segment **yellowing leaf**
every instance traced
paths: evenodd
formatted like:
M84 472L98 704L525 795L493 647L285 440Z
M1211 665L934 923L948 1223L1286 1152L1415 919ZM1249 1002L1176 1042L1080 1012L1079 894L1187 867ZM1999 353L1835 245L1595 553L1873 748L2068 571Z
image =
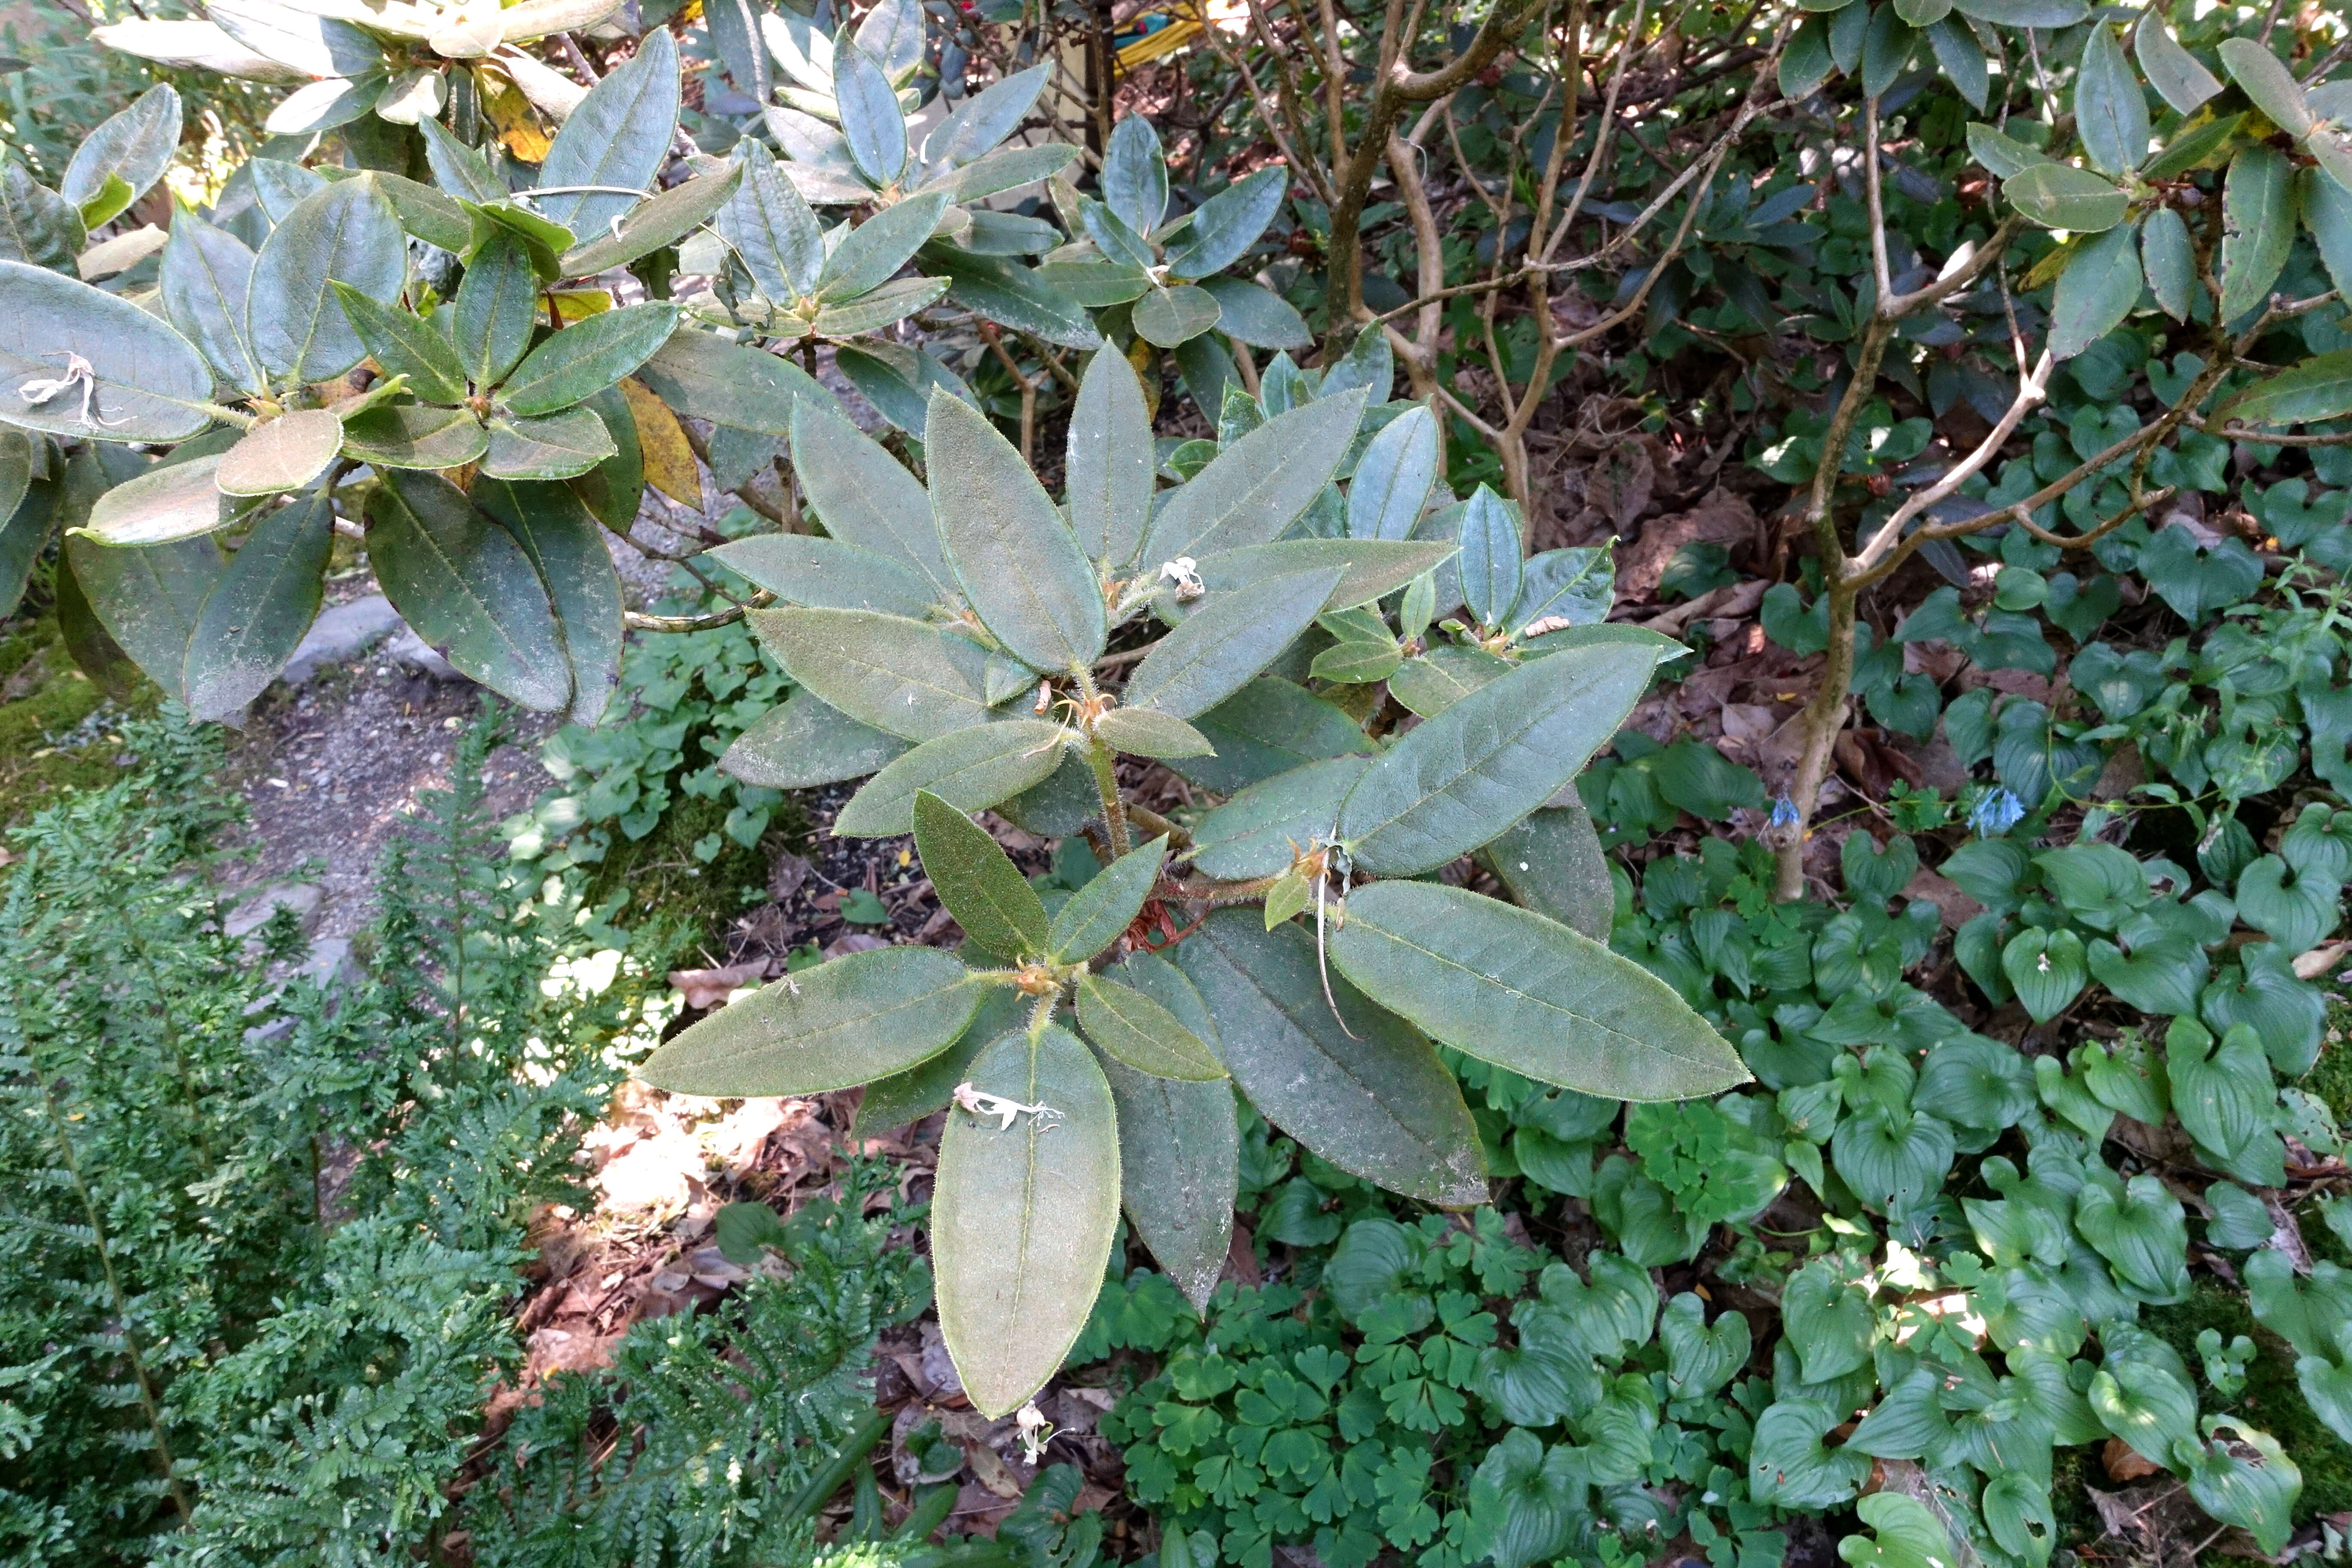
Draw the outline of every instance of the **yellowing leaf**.
M543 132L527 98L503 72L478 66L474 71L478 98L482 109L499 132L499 140L514 156L526 163L542 163L551 145L551 139Z
M656 394L635 378L625 378L618 384L636 423L646 479L662 493L681 503L698 510L702 502L699 471L693 452L676 416Z
M611 310L614 307L613 297L607 289L559 291L549 296L561 320L567 324L597 314Z

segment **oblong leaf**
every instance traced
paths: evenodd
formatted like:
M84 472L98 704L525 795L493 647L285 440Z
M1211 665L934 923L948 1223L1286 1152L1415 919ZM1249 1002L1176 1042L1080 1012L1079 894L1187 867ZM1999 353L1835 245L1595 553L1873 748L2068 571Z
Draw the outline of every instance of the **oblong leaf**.
M1278 351L1297 351L1312 346L1314 337L1302 316L1282 296L1258 284L1231 275L1203 279L1198 286L1213 297L1220 309L1216 328L1234 340L1250 346Z
M1330 961L1373 1000L1408 1017L1439 1040L1532 1079L1607 1099L1661 1101L1715 1095L1750 1079L1732 1047L1669 986L1629 958L1540 914L1442 884L1385 880L1354 889L1329 940Z
M992 836L948 801L926 790L917 794L913 812L914 832L922 867L944 907L971 940L992 952L1011 960L1045 951L1049 921L1039 896Z
M2339 350L2308 359L2251 387L2223 404L2217 416L2253 424L2285 426L2332 419L2352 412L2352 350Z
M1203 1043L1156 1001L1140 992L1105 977L1087 973L1078 978L1077 1016L1086 1037L1108 1055L1130 1068L1156 1078L1183 1081L1208 1081L1226 1079L1226 1070Z
M2232 161L2224 182L2223 213L2224 227L2217 271L2222 290L2218 312L2223 323L2233 322L2263 305L2284 267L2294 242L2292 168L2284 154L2266 145L2242 149Z
M1174 348L1210 330L1218 323L1221 310L1214 296L1197 287L1182 284L1150 289L1134 302L1130 317L1136 333L1159 347Z
M366 538L372 563L388 597L419 636L469 678L525 706L542 710L562 710L569 701L572 687L550 599L528 555L505 530L473 507L466 494L437 475L394 468L369 497Z
M906 121L887 73L875 59L854 43L835 47L834 59L833 88L846 143L858 168L877 187L890 184L905 171L908 150Z
M779 979L698 1021L664 1044L637 1070L643 1080L673 1092L727 1098L814 1094L853 1086L909 1068L944 1048L959 1036L980 1005L982 990L955 955L926 946L901 946L852 953Z
M1057 346L1086 352L1099 348L1104 341L1083 305L1051 287L1036 270L1003 258L972 255L951 246L931 245L920 254L925 271L951 279L950 294L961 303L991 320L1019 331L1030 332Z
M1137 561L1150 571L1184 555L1199 559L1218 552L1274 542L1300 515L1336 472L1362 414L1364 393L1352 391L1322 398L1274 418L1224 448L1197 476L1162 500L1153 518Z
M1103 595L1081 545L1017 451L983 416L961 400L935 389L930 399L925 443L931 506L941 545L958 583L981 620L1013 656L1036 669L1066 671L1085 667L1101 653L1107 632Z
M563 276L584 277L603 273L675 244L715 219L739 193L744 175L739 168L688 180L662 192L627 213L615 231L608 226L562 257Z
M647 301L616 310L600 311L545 339L517 367L499 390L499 401L515 413L527 416L545 415L569 408L631 374L664 343L677 326L680 308L669 301Z
M136 20L91 28L90 38L109 47L166 66L212 71L244 79L289 84L305 80L303 73L240 45L215 23L206 20Z
M791 436L793 468L811 506L832 537L919 571L940 598L952 595L954 577L942 552L927 491L898 460L851 424L812 403L794 414Z
M1138 916L1155 885L1165 860L1167 839L1163 837L1131 848L1080 888L1052 918L1047 937L1047 952L1057 962L1083 962L1107 950Z
M921 619L937 598L929 583L915 572L887 557L835 540L800 535L761 535L717 547L707 553L788 604L816 607L863 609Z
M1168 174L1158 134L1148 117L1132 113L1121 118L1114 127L1105 153L1101 184L1105 205L1135 233L1148 236L1158 227L1165 213L1169 194Z
M678 64L675 41L665 28L649 28L636 54L597 83L564 121L540 168L541 187L594 185L645 191L650 188L667 158L677 124L679 102ZM547 218L583 238L607 230L613 218L625 216L639 197L583 191L540 197L536 209Z
M625 631L622 585L598 522L571 489L550 485L512 485L485 477L476 487L477 504L507 529L535 567L555 613L557 627L572 675L572 702L567 717L572 722L592 727L599 721L618 687Z
M268 372L312 383L341 375L367 353L330 284L340 281L381 304L395 300L405 280L406 244L397 213L373 180L364 175L330 184L300 201L273 230L257 257L248 285L247 318L251 348Z
M2177 321L2187 321L2197 280L2193 247L2185 222L2175 209L2163 207L2151 211L2140 226L2140 256L2145 280L2159 307Z
M180 96L171 85L160 84L147 89L129 106L102 121L78 146L58 183L59 195L81 210L85 223L91 227L106 222L152 187L162 177L180 142L183 115ZM122 195L110 211L93 205L110 180L121 180Z
M915 798L919 792L929 792L960 810L972 811L993 805L1050 777L1059 765L1067 731L1058 725L1034 719L973 725L923 742L881 769L844 806L834 823L833 832L843 837L880 837L913 832Z
M951 1111L941 1142L931 1233L942 1333L968 1397L990 1419L1009 1415L1045 1384L1084 1328L1099 1290L1117 1226L1120 1174L1117 1117L1109 1086L1085 1046L1058 1027L1034 1037L1010 1033L984 1050L971 1067L972 1088L1022 1107L1045 1106L1054 1113L1016 1113L1008 1126L963 1110Z
M87 228L75 206L36 181L13 157L0 166L0 258L26 263L71 275L87 242ZM174 318L174 324L187 329Z
M1110 1058L1101 1064L1118 1108L1123 1201L1130 1221L1161 1268L1199 1311L1204 1310L1228 1258L1239 1173L1239 1138L1232 1089L1225 1081L1187 1082L1150 1076Z
M1482 855L1519 907L1530 909L1604 944L1614 923L1616 894L1609 862L1580 795L1570 789L1563 805L1534 812L1491 842Z
M331 493L324 485L263 517L247 535L207 596L188 644L184 684L188 710L198 720L221 720L237 712L264 691L295 651L318 613L333 542L333 511Z
M2011 27L2060 28L2080 24L2090 12L2085 0L1955 0L1954 10L1980 20Z
M818 310L809 330L820 337L845 338L882 330L930 305L946 293L950 284L945 279L912 277L887 281L842 304L827 305Z
M600 418L586 407L571 407L551 415L530 417L493 416L488 423L488 445L482 461L482 472L490 478L520 480L551 480L583 475L616 454L618 447Z
M1167 258L1170 277L1194 280L1222 271L1234 263L1254 244L1279 210L1287 188L1287 172L1279 166L1263 168L1210 197L1193 213L1185 247Z
M719 762L722 770L746 783L781 789L810 788L870 774L910 749L909 742L854 721L803 689L761 716L731 742Z
M455 348L467 375L476 384L486 388L500 383L529 350L537 318L538 279L522 239L502 229L494 229L475 250L457 289L451 322Z
M336 457L342 444L342 424L337 415L327 409L296 409L249 431L222 457L214 477L222 494L242 497L270 495L301 489L324 471Z
M441 330L396 306L382 305L347 284L332 283L339 303L365 347L387 375L406 376L408 390L427 402L450 405L464 400L467 390L466 371Z
M2162 7L2152 5L2145 10L2133 29L2134 51L2149 82L2168 105L2182 115L2189 115L2222 89L2210 70L2175 39L2165 21Z
M1474 1125L1453 1079L1425 1039L1406 1022L1372 1005L1341 976L1329 977L1339 1016L1325 1000L1312 935L1292 922L1265 931L1255 910L1219 910L1174 952L1216 1024L1218 1054L1234 1080L1266 1119L1321 1157L1359 1177L1423 1201L1453 1207L1480 1203L1487 1196Z
M780 174L762 143L748 138L739 148L738 183L733 195L718 214L714 226L739 256L763 294L777 303L788 303L812 290L825 261L824 235L815 216L794 186Z
M407 405L382 405L355 415L343 423L343 451L350 458L378 467L439 470L461 467L478 460L488 449L489 432L468 408Z
M232 502L221 494L215 481L223 456L215 454L151 468L102 494L92 508L87 521L74 532L110 547L145 546L184 540L216 531L236 515Z
M173 700L185 701L185 661L205 605L227 563L221 550L209 534L138 548L109 548L73 530L63 540L67 574L109 637ZM70 625L61 595L60 626Z
M1255 678L1314 622L1345 573L1339 567L1297 572L1264 580L1246 588L1211 593L1177 629L1155 645L1131 675L1121 699L1129 707L1149 707L1184 720L1209 710Z
M1150 708L1119 707L1104 713L1095 725L1096 737L1120 753L1163 759L1192 758L1212 754L1214 747L1196 730L1182 720Z
M760 641L782 661L793 680L855 720L911 741L922 742L991 721L986 697L986 652L976 645L915 620L867 612L819 608L755 610L748 616Z
M1141 542L1150 516L1155 488L1156 454L1149 409L1135 368L1116 349L1099 349L1090 357L1073 405L1067 437L1066 473L1071 525L1087 554L1100 565L1114 568L1129 563Z
M795 405L805 399L837 419L846 419L837 402L803 371L773 354L735 344L706 331L680 328L639 369L635 376L677 414L763 435L787 436Z
M2070 359L2118 326L2139 300L2144 281L2140 260L2138 225L2122 225L2093 237L2075 250L2053 292L2048 348L2054 359Z
M1253 784L1208 814L1195 830L1194 867L1209 875L1228 880L1276 876L1288 869L1299 855L1334 836L1342 803L1371 761L1366 756L1350 753L1308 763Z
M263 374L247 348L247 297L254 255L240 239L189 211L177 212L157 279L165 312L173 326L199 350L223 379L242 392L257 392L264 384Z
M2137 168L2148 157L2149 124L2143 90L2111 29L2102 22L2091 27L2077 72L2074 96L2078 134L2093 167L2116 176Z
M1437 478L1439 446L1436 420L1427 408L1417 406L1381 428L1366 448L1349 488L1348 532L1352 539L1404 541L1410 537Z
M2123 220L2129 202L2125 193L2095 174L2066 164L2045 163L2029 166L2002 180L2002 191L2013 205L2029 218L2046 226L2092 234L2112 228Z
M65 437L125 442L170 442L187 438L209 426L213 374L201 353L167 323L120 297L30 264L0 260L0 421ZM95 382L67 378L69 355L89 363ZM27 384L56 384L54 391L36 384L27 397Z
M1337 539L1288 539L1220 552L1198 559L1197 567L1207 594L1203 605L1223 592L1241 591L1297 572L1337 566L1344 573L1327 598L1325 610L1344 609L1385 597L1454 555L1456 545L1445 542Z
M848 301L875 289L894 276L931 236L946 205L943 196L936 194L908 197L851 230L834 247L810 294L827 302Z
M1517 518L1491 489L1482 483L1468 501L1463 515L1461 556L1457 562L1465 605L1482 626L1502 626L1519 595L1521 581L1522 544Z
M2224 68L2262 113L2287 134L2298 140L2309 134L2315 120L2305 101L2305 90L2287 66L2266 45L2249 37L2230 37L2219 44L2219 53Z
M1349 792L1340 815L1339 832L1360 868L1379 875L1409 876L1430 871L1484 843L1539 805L1576 775L1591 753L1613 736L1648 684L1654 661L1636 648L1595 647L1570 650L1523 664L1423 723L1371 764Z

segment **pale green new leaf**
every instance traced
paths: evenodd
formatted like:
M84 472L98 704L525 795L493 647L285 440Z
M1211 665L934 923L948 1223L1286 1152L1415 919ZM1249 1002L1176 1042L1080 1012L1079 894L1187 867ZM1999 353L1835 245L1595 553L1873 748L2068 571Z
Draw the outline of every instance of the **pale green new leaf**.
M1346 900L1344 917L1329 938L1330 961L1372 999L1411 1019L1441 1041L1532 1079L1609 1099L1651 1101L1716 1095L1750 1078L1730 1045L1659 978L1600 943L1539 914L1443 884L1385 880L1359 888Z
M1048 922L1041 899L992 837L950 803L927 791L917 794L913 810L914 835L924 874L929 879L941 903L971 940L990 952L1012 960L1045 950Z
M342 422L333 412L324 409L297 409L251 429L223 455L214 477L222 494L236 497L264 496L301 489L324 471L334 459L342 443Z
M960 959L937 948L901 946L853 953L773 981L688 1027L657 1049L638 1070L645 1081L677 1093L730 1098L813 1094L856 1086L915 1065L950 1045L977 1009L982 994Z
M1201 1040L1151 997L1107 977L1086 973L1078 981L1077 1013L1080 1026L1087 1037L1107 1054L1136 1070L1156 1078L1187 1081L1207 1081L1226 1079L1226 1071Z
M2036 223L2077 233L2094 233L2111 228L2122 222L2129 205L2126 194L2108 181L2086 170L2053 163L2037 163L2002 179L2002 192L2018 211Z
M1157 881L1166 856L1167 840L1164 837L1133 847L1072 895L1052 920L1046 943L1048 954L1057 962L1085 962L1108 948L1138 916Z
M1199 731L1182 720L1151 708L1122 707L1108 711L1097 722L1095 733L1105 744L1122 753L1164 759L1192 758L1213 755L1213 746Z
M109 547L136 547L176 542L214 532L236 516L231 501L221 494L215 480L224 456L212 454L151 468L100 495L82 527L72 531Z

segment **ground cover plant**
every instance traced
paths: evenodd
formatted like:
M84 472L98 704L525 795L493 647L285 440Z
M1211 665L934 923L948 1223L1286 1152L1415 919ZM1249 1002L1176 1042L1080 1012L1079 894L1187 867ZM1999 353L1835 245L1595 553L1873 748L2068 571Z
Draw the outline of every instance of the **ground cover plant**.
M3 179L0 597L47 573L65 646L214 720L259 700L314 616L333 542L351 536L404 616L468 677L569 723L547 753L562 784L515 834L538 874L625 876L630 846L672 833L729 897L777 837L820 829L921 873L941 915L820 957L813 940L642 1064L650 1083L719 1097L864 1091L863 1128L942 1119L927 1242L948 1352L982 1413L1021 1412L1066 1360L1127 1393L1110 1422L1163 1558L1612 1562L1691 1549L1731 1568L1827 1521L1847 1560L2045 1562L2061 1545L2176 1557L2237 1532L2265 1556L2311 1544L2348 1490L2342 1064L2326 1050L2350 820L2341 574L2352 558L2345 19L2228 6L2095 13L2077 0L1733 7L1518 4L1163 17L1192 47L1149 68L1078 7L420 6L215 2L202 17L106 19L91 37L157 79L86 136L24 138ZM610 1554L627 1517L696 1516L660 1552L784 1550L721 1491L638 1504L632 1472L578 1484L619 1511L572 1541ZM662 521L691 602L628 610L609 550ZM388 1543L439 1517L423 1478L379 1527ZM549 1416L575 1446L611 1414L601 1392ZM1065 1518L1036 1553L1086 1559L1102 1546ZM496 1344L487 1274L465 1298ZM572 1486L558 1458L517 1497ZM156 1447L171 1422L126 1392Z

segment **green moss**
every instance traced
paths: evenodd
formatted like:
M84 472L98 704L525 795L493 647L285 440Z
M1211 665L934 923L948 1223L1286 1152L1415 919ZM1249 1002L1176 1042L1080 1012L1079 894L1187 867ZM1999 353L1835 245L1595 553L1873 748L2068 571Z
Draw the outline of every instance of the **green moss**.
M2200 1279L2188 1301L2145 1310L2144 1325L2179 1349L2198 1384L2202 1412L2236 1414L2275 1438L2302 1471L2304 1486L2294 1514L2297 1521L2352 1508L2352 1449L2313 1413L2296 1385L2293 1348L2257 1324L2244 1298L2210 1279ZM2193 1345L2198 1332L2208 1326L2216 1329L2225 1342L2239 1334L2250 1335L2260 1349L2249 1366L2247 1385L2235 1399L2223 1400L2203 1383L2201 1361Z
M12 623L0 635L0 690L11 693L0 705L0 827L21 822L62 790L101 786L119 776L114 759L122 747L120 736L94 735L75 745L60 744L106 703L103 694L74 665L60 639L53 614ZM134 706L142 710L152 710L155 693L147 688Z
M674 799L655 831L634 842L615 831L604 860L597 865L590 882L591 902L600 902L625 890L631 917L656 912L690 924L699 931L715 934L744 907L744 889L763 887L767 874L766 858L755 847L748 849L723 833L730 802L681 796ZM706 864L696 857L693 846L715 835L722 847L715 858Z

